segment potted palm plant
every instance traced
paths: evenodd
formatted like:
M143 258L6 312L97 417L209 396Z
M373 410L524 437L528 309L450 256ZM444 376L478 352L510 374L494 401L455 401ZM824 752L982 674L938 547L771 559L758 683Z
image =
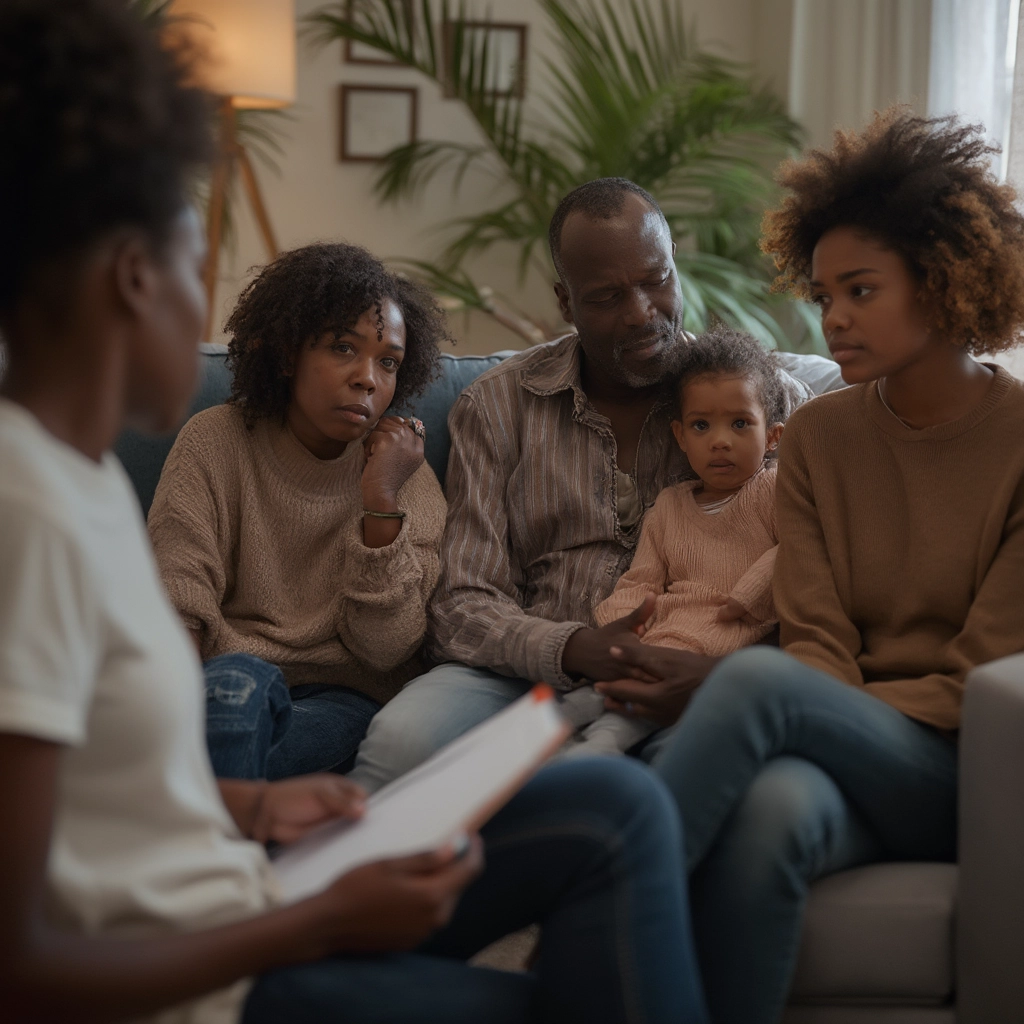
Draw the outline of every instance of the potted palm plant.
M687 308L687 329L701 330L717 317L751 333L771 347L812 350L822 345L813 310L770 292L771 269L756 248L761 214L773 195L772 168L799 143L800 130L779 99L736 64L695 48L679 5L668 0L628 0L620 7L608 0L537 0L548 22L554 55L544 62L541 87L546 117L531 115L519 90L496 90L497 67L486 34L469 30L481 18L441 0L385 0L346 0L323 7L308 17L308 27L320 43L346 38L365 44L443 85L446 95L461 103L479 127L478 144L428 138L395 148L381 160L375 183L376 195L386 203L415 195L428 181L446 174L456 190L469 173L490 173L503 185L493 206L446 222L445 241L435 260L410 263L410 270L457 304L489 312L531 342L545 339L543 327L498 298L466 269L481 252L499 246L514 251L521 276L531 265L552 276L546 245L547 226L558 200L574 186L600 176L623 176L643 186L659 200L679 243L677 266Z

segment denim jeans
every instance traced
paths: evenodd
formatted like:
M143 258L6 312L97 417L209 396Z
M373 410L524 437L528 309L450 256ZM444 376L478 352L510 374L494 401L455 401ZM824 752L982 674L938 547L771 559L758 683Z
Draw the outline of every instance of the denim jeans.
M346 771L351 765L355 751L379 705L367 695L340 685L306 685L288 688L279 667L247 654L225 654L203 663L206 688L206 737L212 765L217 777L272 780L320 771Z
M533 686L530 682L455 663L446 663L410 681L373 719L357 754L350 778L372 793L384 785L422 763L439 749L504 708Z
M241 1024L509 1024L533 1021L554 1024L704 1024L706 1019L689 928L685 887L679 865L683 854L677 815L668 795L646 767L624 759L591 758L552 765L542 770L483 830L487 868L461 899L452 921L414 953L370 956L342 956L270 972L257 979L247 1002ZM469 966L464 960L500 937L537 921L542 926L539 958L532 973L517 974Z
M710 1010L716 1024L773 1024L780 1018L795 964L808 886L817 878L855 865L884 860L951 860L955 858L957 783L956 743L864 691L804 665L784 653L769 647L751 647L728 657L706 678L676 728L657 737L653 766L673 792L685 826L695 936Z

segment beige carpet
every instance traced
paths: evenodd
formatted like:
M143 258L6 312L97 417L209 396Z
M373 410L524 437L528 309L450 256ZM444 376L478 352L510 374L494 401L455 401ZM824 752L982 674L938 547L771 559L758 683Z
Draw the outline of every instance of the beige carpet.
M524 930L507 936L483 950L472 959L472 964L510 971L523 971L530 956L536 946L540 934L538 926L532 926Z

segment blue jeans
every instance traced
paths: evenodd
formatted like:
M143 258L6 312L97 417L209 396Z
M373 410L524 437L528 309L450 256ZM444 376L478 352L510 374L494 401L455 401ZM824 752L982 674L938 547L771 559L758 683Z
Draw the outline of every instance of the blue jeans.
M885 860L955 860L957 784L957 750L954 742L872 696L769 647L751 647L730 656L708 676L675 729L657 738L661 747L651 763L673 792L685 826L695 936L709 1005L715 1024L774 1024L781 1015L795 964L808 885L819 877L860 864Z
M206 737L212 765L217 777L252 779L276 779L322 771L346 771L351 765L357 747L380 704L364 694L340 685L305 685L288 688L279 667L247 654L225 654L203 663L206 688Z
M373 718L349 776L371 793L422 763L439 749L498 712L531 688L530 682L455 663L446 663L412 680Z
M487 868L461 899L452 921L414 953L370 956L342 956L273 971L257 979L246 1006L241 1024L523 1024L532 1021L554 1024L704 1024L706 1020L688 921L685 888L679 866L683 854L677 815L666 791L642 765L622 759L589 758L545 767L483 830ZM517 974L466 965L465 960L501 936L536 922L543 927L539 958L532 973Z

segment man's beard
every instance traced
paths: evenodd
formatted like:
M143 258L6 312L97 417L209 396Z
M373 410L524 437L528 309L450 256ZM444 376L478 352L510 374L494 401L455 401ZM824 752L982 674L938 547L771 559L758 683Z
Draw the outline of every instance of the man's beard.
M633 388L648 388L664 383L680 373L685 362L687 347L681 325L668 324L654 332L638 332L615 347L612 354L613 374L619 381ZM627 350L643 346L644 341L651 341L657 338L661 344L659 352L649 360L649 365L642 369L629 369L625 364Z

